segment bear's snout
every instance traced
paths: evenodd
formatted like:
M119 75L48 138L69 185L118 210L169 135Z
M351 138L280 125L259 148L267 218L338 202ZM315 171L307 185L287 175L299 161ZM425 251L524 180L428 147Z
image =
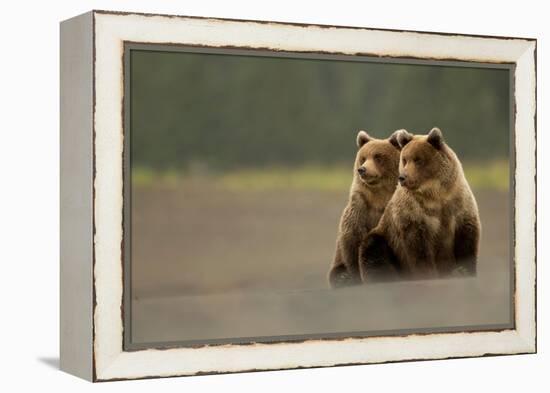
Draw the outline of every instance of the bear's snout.
M357 171L360 176L364 176L366 173L366 168L362 166L358 168Z
M406 180L407 179L406 175L402 174L400 174L398 178L399 183L402 185L403 185L403 184Z

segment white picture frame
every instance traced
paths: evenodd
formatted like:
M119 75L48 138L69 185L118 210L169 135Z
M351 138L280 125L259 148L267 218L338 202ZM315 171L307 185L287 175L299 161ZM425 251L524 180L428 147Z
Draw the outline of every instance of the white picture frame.
M99 381L313 367L528 353L536 351L536 39L491 37L348 27L322 26L162 15L92 11L61 23L61 369L91 381ZM124 42L234 48L292 52L374 56L381 58L417 59L514 64L515 152L514 194L515 198L514 295L515 328L496 331L417 334L332 340L314 339L298 342L238 344L160 349L124 350L124 327L123 214L124 90Z

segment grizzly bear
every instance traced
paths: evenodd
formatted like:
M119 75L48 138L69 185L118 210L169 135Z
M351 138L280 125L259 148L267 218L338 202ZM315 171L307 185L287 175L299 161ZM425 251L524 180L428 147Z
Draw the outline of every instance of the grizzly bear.
M360 255L360 274L363 282L403 279L432 278L456 275L475 275L476 269L481 227L476 201L464 174L461 163L452 149L445 142L439 128L434 128L426 135L413 135L403 130L396 136L401 149L399 168L399 184L377 226L369 233L361 246Z
M356 140L358 148L354 166L353 179L349 195L348 203L341 216L337 238L335 256L328 274L329 285L333 288L357 284L361 283L358 260L359 245L370 230L376 226L397 185L399 154L399 145L397 141L397 130L387 139L376 139L370 136L364 131L359 131Z

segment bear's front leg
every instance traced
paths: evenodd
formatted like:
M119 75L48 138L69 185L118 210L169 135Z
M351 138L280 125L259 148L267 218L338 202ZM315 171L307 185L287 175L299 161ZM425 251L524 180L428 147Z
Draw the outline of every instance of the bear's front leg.
M358 245L354 242L344 238L338 240L334 261L329 271L328 280L331 288L338 288L360 284L361 282L357 265L357 249Z
M472 221L467 221L458 226L455 231L454 248L454 253L456 264L456 266L453 273L464 275L475 275L477 268L477 259L480 234L480 227L476 220L470 220Z
M355 285L359 283L355 280L354 276L349 272L346 266L342 264L343 265L332 266L329 272L329 277L328 277L331 288L340 288Z
M370 233L366 238L359 250L359 264L361 279L363 283L373 282L390 281L399 279L399 266L398 259L383 235L375 233Z

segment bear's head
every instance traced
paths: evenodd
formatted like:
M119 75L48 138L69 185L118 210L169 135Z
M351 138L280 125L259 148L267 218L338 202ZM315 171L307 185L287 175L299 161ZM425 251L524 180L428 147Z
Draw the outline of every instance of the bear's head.
M357 181L367 187L372 188L383 186L391 186L395 187L397 183L400 148L397 139L398 131L394 132L388 139L376 139L367 134L368 133L362 130L358 132L356 141L359 149L356 156L355 165L355 174Z
M453 183L456 178L459 163L453 151L448 147L444 141L442 133L439 128L434 128L426 135L413 135L404 130L400 131L397 136L397 140L401 148L401 152L399 166L399 183L404 187L412 191L425 192L435 192L439 191L441 187Z

